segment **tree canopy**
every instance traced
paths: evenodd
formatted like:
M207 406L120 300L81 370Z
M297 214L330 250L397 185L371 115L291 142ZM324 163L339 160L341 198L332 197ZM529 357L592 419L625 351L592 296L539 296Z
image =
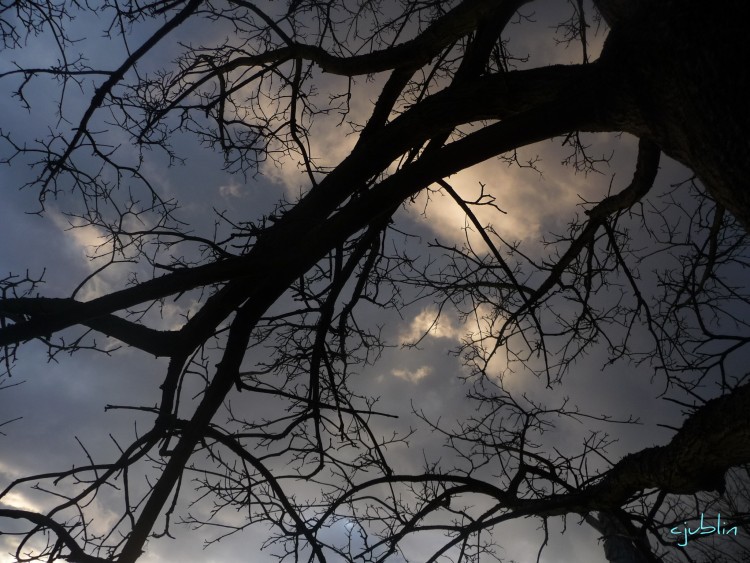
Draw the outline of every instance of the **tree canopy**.
M262 1L2 0L0 18L3 53L0 83L11 94L0 129L4 170L39 216L88 250L90 265L35 271L9 259L15 269L0 279L1 399L11 401L20 372L32 391L40 368L28 369L40 355L65 367L76 359L124 378L108 391L104 382L75 391L109 412L94 426L102 441L70 452L66 465L34 470L5 447L30 416L54 425L55 436L67 433L54 408L2 409L0 528L17 560L133 563L182 525L206 531L206 542L261 529L264 547L284 561L503 561L504 530L529 519L543 531L528 558L543 559L552 521L592 527L609 561L747 561L750 427L748 266L750 118L745 99L748 48L739 1L319 0ZM626 414L600 411L595 391L580 393L580 370L619 374L614 387L637 378L666 405L660 444L654 424L635 434L643 410L622 391ZM451 379L455 412L434 412L424 403L432 370ZM61 396L90 378L72 369L54 380ZM390 374L413 387L384 384L377 367L399 357ZM719 513L726 523L694 536L685 531L714 521ZM427 364L407 363L423 347L432 351ZM454 344L441 349L429 343L438 337ZM131 386L136 403L119 396ZM618 435L636 445L618 449Z

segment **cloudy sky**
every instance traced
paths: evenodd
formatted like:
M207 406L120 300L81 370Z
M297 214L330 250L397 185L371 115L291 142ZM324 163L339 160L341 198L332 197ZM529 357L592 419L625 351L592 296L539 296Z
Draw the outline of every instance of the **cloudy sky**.
M30 343L20 349L18 366L0 394L0 420L21 419L0 428L0 488L24 475L65 469L91 456L100 460L117 454L117 443L127 443L141 430L148 428L149 419L129 411L104 411L106 404L147 405L155 404L167 362L124 347L108 355L86 351L48 361L44 348ZM371 311L371 323L384 325L383 336L389 344L378 364L366 368L358 377L355 388L363 393L381 397L380 405L401 418L376 422L375 428L384 433L417 425L412 407L450 427L474 411L460 376L466 373L460 359L450 354L468 333L483 329L479 318L462 319L449 309L435 325L436 303L422 299L397 312ZM600 174L580 175L559 163L565 157L557 141L523 148L518 159L537 161L539 170L513 168L502 162L485 162L450 179L467 200L483 182L506 214L484 208L477 216L508 240L519 240L529 256L543 256L539 241L551 232L563 233L582 202L600 200L611 184L621 189L631 177L637 143L630 137L590 136L601 155L616 155ZM637 416L640 425L592 423L591 427L562 419L547 440L568 451L576 451L589 431L599 428L617 440L608 450L611 459L669 440L671 433L664 425L678 425L679 411L660 397L664 386L653 380L650 365L617 364L602 372L607 350L595 348L567 373L564 386L550 389L518 366L496 365L497 372L512 367L503 383L516 394L526 393L552 405L567 397L590 413L621 419ZM33 189L18 190L29 178L29 171L19 162L0 168L0 275L29 272L32 277L44 275L43 295L65 297L102 262L89 259L102 235L91 227L76 229L64 212L73 205L69 196L47 201L44 215L32 214L39 206ZM293 201L305 186L305 175L294 162L264 163L255 177L223 173L221 158L196 142L179 139L179 148L187 164L167 169L158 157L146 164L147 173L165 196L180 198L180 216L198 233L210 236L216 221L215 210L237 220L256 220L282 198ZM143 562L275 561L270 552L257 552L268 532L259 526L202 550L204 539L216 536L216 530L179 528L175 531L176 539L151 540ZM462 244L467 236L474 246L483 244L476 233L465 231L465 217L447 196L423 194L397 213L398 226L417 236L402 244L427 252L428 243L437 239L445 245ZM520 55L533 54L527 65L580 62L580 47L557 45L553 26L567 8L564 2L545 0L525 9L531 20L514 29L508 48ZM8 78L0 82L0 129L32 140L56 122L56 101L48 95L54 84L41 79L29 86L28 98L33 110L25 112L9 94L16 84ZM593 530L573 518L551 522L550 542L541 561L565 563L602 560L602 549ZM496 531L504 559L522 562L534 560L543 535L536 520L511 522ZM395 467L418 472L427 456L435 459L450 455L442 448L443 438L421 425L408 446L394 447L389 453ZM348 154L356 138L334 117L318 122L310 150L332 166ZM125 264L108 270L82 287L78 299L89 299L123 286L133 265ZM56 55L42 37L11 57L3 53L2 72L14 61L37 66L54 63ZM355 83L351 118L367 116L382 76ZM43 511L51 498L27 487L4 497L3 505ZM117 495L104 492L91 508L95 528L104 528L118 516ZM178 326L191 304L189 297L165 309L155 323L160 328ZM108 65L114 47L97 36L82 44L96 64ZM663 191L690 174L665 158L656 188ZM417 562L432 546L430 538L416 538L404 545ZM0 536L0 563L16 560L8 554L19 540L10 534ZM66 111L74 116L86 100L73 90L66 99ZM320 98L341 86L334 77L320 87ZM597 53L603 34L591 38L591 53ZM92 22L85 18L74 23L82 34ZM197 30L186 27L174 39L186 39ZM168 44L160 55L168 58L175 43ZM115 348L115 343L102 339L100 345ZM420 340L417 348L402 346ZM335 527L330 534L345 533Z

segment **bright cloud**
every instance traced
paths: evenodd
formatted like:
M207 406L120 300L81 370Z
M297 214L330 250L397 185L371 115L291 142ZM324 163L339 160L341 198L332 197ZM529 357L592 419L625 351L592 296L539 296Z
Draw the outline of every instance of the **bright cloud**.
M585 202L595 202L604 198L610 189L618 190L627 185L630 175L615 178L613 184L611 173L618 169L629 169L635 159L636 140L630 136L616 137L604 133L584 135L582 142L598 147L589 156L593 159L601 158L606 159L615 154L608 165L602 161L597 167L601 174L576 172L575 167L560 164L571 154L572 149L557 142L540 143L518 150L517 160L523 167L495 159L486 161L445 179L465 201L475 201L483 192L485 197L490 196L497 208L490 205L468 205L481 225L490 227L508 242L521 241L536 243L549 231L565 232L570 215L583 209L579 206ZM460 244L467 240L477 252L487 251L486 244L473 224L469 222L465 213L445 191L422 191L415 200L413 217L434 232L442 242ZM534 168L527 166L532 161Z
M74 266L79 267L86 272L93 273L104 265L111 257L112 244L104 230L98 227L86 224L84 220L76 217L70 217L56 211L50 211L49 215L53 223L61 232L61 239L68 249L72 257L77 262ZM85 301L91 300L111 292L116 286L120 284L125 272L121 264L113 264L103 271L90 278L77 294L75 298ZM149 228L143 225L134 225L127 220L122 222L125 229Z
M437 311L431 308L425 308L412 320L408 328L399 335L403 343L409 344L417 342L427 336L438 338L460 339L463 331L459 328L455 326L451 318L447 315L443 314L438 317Z
M347 114L334 110L328 113L315 115L308 127L310 133L307 142L306 150L320 169L329 169L337 165L349 155L354 147L358 138L354 133L357 124L365 124L371 113L373 92L377 92L381 86L378 82L382 77L372 79L349 82L346 78L323 74L316 84L318 92L314 100L321 104L326 98L337 99L351 87L351 93ZM283 186L291 198L299 197L301 191L308 188L310 183L307 171L301 160L301 156L295 154L277 159L269 159L261 165L261 173L274 182ZM271 102L261 98L260 105L266 115L273 115L274 109ZM264 104L269 104L268 108L263 108Z
M218 190L220 195L225 198L237 198L242 197L243 193L243 186L234 180L232 179L228 184L224 184L219 186Z
M423 308L398 335L404 345L426 343L424 339L447 339L453 341L452 345L472 345L476 352L471 363L476 367L481 367L487 376L509 383L507 378L512 375L504 347L496 348L498 334L505 320L502 316L498 315L489 305L481 304L472 313L459 321L456 317L443 310L439 317L436 309L432 307ZM415 383L431 374L434 366L424 365L414 370L399 368L391 370L391 374L401 379ZM471 365L464 365L463 369L467 375L472 371Z
M43 512L42 507L29 499L21 493L11 491L2 497L1 504L10 508L35 512Z
M431 374L433 370L431 366L424 365L415 370L401 369L395 369L391 370L392 375L415 384Z

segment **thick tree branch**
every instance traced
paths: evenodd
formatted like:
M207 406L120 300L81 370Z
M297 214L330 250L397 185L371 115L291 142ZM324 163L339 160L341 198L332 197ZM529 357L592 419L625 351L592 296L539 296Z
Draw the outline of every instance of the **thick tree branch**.
M295 42L278 49L256 55L239 57L216 69L219 72L228 72L237 68L259 66L275 62L302 59L314 62L325 72L338 75L349 76L372 74L396 69L421 67L437 55L440 51L460 38L474 31L477 26L489 16L499 10L512 14L531 0L465 0L437 20L415 38L395 46L361 55L345 56L332 55L322 47Z
M33 318L0 329L0 347L53 333L71 326L93 322L130 339L129 345L144 340L138 334L110 318L109 323L93 320L136 305L200 287L235 279L250 280L259 272L285 261L275 250L299 238L306 229L318 227L319 218L330 215L342 201L401 154L441 131L448 131L460 124L483 119L505 118L502 126L489 126L486 133L470 143L478 148L473 154L459 142L444 155L447 160L431 159L418 168L423 171L434 163L440 165L427 184L419 183L398 199L390 198L389 209L431 182L503 152L556 135L565 133L576 127L593 130L610 130L615 121L612 117L594 116L594 110L600 103L594 84L597 74L593 64L585 67L554 67L495 76L482 77L428 98L374 134L370 142L355 150L311 192L260 238L255 247L246 255L176 271L125 289L82 303L69 302L42 318ZM167 348L149 345L149 351L163 356L168 347L163 336L154 340ZM358 222L357 230L368 223ZM413 170L404 176L411 177Z
M156 356L169 356L174 353L178 344L178 334L174 331L162 331L153 329L138 323L126 320L111 314L82 319L80 324L87 327ZM72 299L35 297L31 298L5 299L0 301L0 314L19 323L34 321L42 326L47 318L57 316L79 316L76 309L86 304Z
M36 525L38 528L51 530L64 544L71 553L64 558L71 563L105 563L109 560L86 554L78 543L69 532L65 526L42 514L25 510L0 508L0 517L15 519L26 520Z

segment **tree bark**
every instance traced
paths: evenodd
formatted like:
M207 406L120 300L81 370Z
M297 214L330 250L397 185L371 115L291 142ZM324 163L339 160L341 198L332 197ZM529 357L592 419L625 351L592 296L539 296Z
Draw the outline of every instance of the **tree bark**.
M646 538L634 538L632 532L616 515L606 512L599 512L597 516L590 515L585 519L589 524L602 534L603 545L605 556L610 563L655 563L659 560L652 555Z
M666 154L690 168L715 200L729 210L746 231L750 230L750 140L750 113L746 99L750 78L747 61L750 54L744 18L737 17L744 3L735 1L714 3L702 1L597 0L596 6L611 29L600 62L611 72L612 96L623 109L623 128L639 137L651 139ZM724 472L742 457L746 460L748 453L750 395L746 386L698 410L667 446L647 449L621 460L602 484L621 501L623 489L659 487L675 494L723 489ZM588 522L603 534L605 556L612 563L638 563L652 561L650 550L622 528L622 524L607 511Z
M750 142L748 138L750 115L746 98L750 82L748 65L741 63L750 57L750 45L746 39L746 21L739 16L745 3L734 1L712 3L701 0L642 1L635 3L608 1L598 2L606 19L613 25L601 58L612 71L611 78L615 94L628 109L634 121L622 124L634 135L651 138L668 155L692 169L714 198L733 214L746 230L750 228Z

